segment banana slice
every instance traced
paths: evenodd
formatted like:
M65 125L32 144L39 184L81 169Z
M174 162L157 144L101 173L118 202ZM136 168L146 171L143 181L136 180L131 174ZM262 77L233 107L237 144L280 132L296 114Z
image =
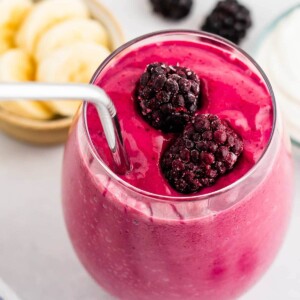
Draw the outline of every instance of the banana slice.
M27 53L20 49L14 49L8 51L0 57L0 81L7 82L11 82L28 81L33 80L34 76L34 67L33 63L31 59ZM14 101L0 102L0 107L11 113L27 118L44 120L49 119L53 117L53 113L44 105L36 101L23 101Z
M76 18L88 18L89 15L88 10L81 0L44 0L37 4L36 4L22 25L18 34L16 38L16 44L20 47L26 50L28 53L33 54L36 46L38 42L42 35L46 33L49 29L58 23L62 22L69 19Z
M21 24L31 9L33 5L30 0L1 0L0 3L0 54L3 53L14 46L14 37Z
M0 57L0 80L5 82L18 81L28 81L33 80L34 76L34 66L32 61L30 57L27 53L20 49L13 49L8 51Z
M108 39L108 35L104 27L98 22L93 20L87 19L70 19L72 20L65 21L55 26L50 29L42 36L37 45L35 55L36 60L40 61L46 57L52 52L64 46L69 45L73 43L83 41L89 42L93 42L107 47L109 42Z
M103 46L89 42L78 42L73 44L63 47L53 52L42 61L38 67L37 74L37 80L44 82L65 82L88 83L99 65L110 53L108 49ZM68 116L72 115L77 111L80 101L52 101L46 103L50 108L57 113L64 116Z
M1 54L5 52L14 46L13 40L14 32L11 30L5 27L0 27L0 54Z

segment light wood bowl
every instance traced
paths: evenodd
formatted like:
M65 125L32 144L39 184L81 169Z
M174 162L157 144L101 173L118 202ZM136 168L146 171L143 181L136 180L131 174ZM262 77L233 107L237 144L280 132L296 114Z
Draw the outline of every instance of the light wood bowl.
M66 141L68 135L68 131L73 119L71 117L45 121L33 120L21 117L10 113L0 108L0 130L9 135L19 140L30 143L41 145L48 145L61 143ZM124 43L125 39L123 32L119 24L111 12L98 0L84 0L90 11L92 17L104 25L110 37L110 50L114 50Z

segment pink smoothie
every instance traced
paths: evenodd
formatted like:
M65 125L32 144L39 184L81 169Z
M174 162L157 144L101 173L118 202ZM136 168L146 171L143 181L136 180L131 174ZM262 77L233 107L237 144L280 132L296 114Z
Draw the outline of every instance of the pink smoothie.
M212 46L192 42L169 41L151 44L128 52L114 59L113 65L103 70L96 80L96 84L103 87L116 105L124 138L133 168L131 172L119 178L106 171L89 148L82 115L76 120L66 146L63 173L63 202L66 221L73 245L82 263L100 285L120 299L136 300L209 299L234 299L256 282L269 266L278 250L285 232L290 210L291 192L291 160L278 122L268 151L258 163L269 142L273 126L274 110L271 97L263 81L236 57ZM150 127L136 111L132 97L135 85L147 64L157 61L185 66L195 71L202 80L203 98L197 113L213 113L228 121L244 140L244 151L234 170L217 180L216 184L199 192L197 201L190 201L172 189L162 176L159 166L159 160L162 152L174 135L164 134ZM99 156L108 166L113 167L95 108L90 105L87 109L88 130L93 144ZM220 193L216 192L241 178L255 166L255 170L238 185ZM174 199L160 200L163 196L179 196ZM141 192L135 188L158 195ZM216 194L208 196L212 191Z
M136 83L147 65L153 62L164 62L172 65L179 64L192 69L201 78L203 94L198 113L211 113L229 121L232 127L243 137L245 151L234 171L223 177L212 187L204 189L199 193L207 193L221 188L234 182L248 171L259 159L269 140L272 128L273 118L272 99L266 87L255 74L251 73L248 67L238 60L230 58L230 54L194 43L176 41L157 45L153 44L131 52L121 59L111 68L97 77L96 84L104 88L115 104L119 115L124 137L133 168L132 172L122 177L127 182L143 190L163 195L180 195L167 184L163 177L159 167L160 155L174 135L172 134L165 134L153 128L138 114L134 105L133 94ZM108 154L108 149L103 147L105 140L103 133L99 134L100 122L94 107L90 106L88 110L88 125L94 145L108 165L112 163Z

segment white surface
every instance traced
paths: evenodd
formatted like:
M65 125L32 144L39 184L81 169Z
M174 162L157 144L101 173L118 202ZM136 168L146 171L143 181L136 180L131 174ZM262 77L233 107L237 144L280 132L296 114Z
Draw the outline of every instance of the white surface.
M60 202L60 175L63 147L40 148L22 144L5 136L0 133L0 187L1 191L0 204L0 276L25 300L106 300L110 299L93 281L84 270L75 256L68 239L63 220ZM281 253L269 271L259 283L246 295L241 299L246 300L300 300L300 242L299 238L300 218L300 186L298 185L295 192L295 204L290 229ZM186 21L179 23L166 22L151 14L148 4L148 0L102 0L108 7L112 8L125 30L127 37L131 38L150 31L169 28L197 28L203 17L214 4L212 0L206 1L194 0L197 4L191 17ZM266 24L284 9L296 3L296 0L249 0L245 1L249 7L253 9L254 25L248 39L244 44L244 49L250 49L255 46L255 41L259 33ZM296 169L296 182L300 183L300 153L295 161Z

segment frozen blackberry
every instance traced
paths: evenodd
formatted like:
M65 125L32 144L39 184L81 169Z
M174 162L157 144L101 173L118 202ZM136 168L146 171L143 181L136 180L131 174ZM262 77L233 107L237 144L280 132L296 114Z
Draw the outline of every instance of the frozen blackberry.
M246 7L242 5L236 0L224 0L218 2L216 6L211 13L206 19L204 23L201 28L202 30L219 35L237 44L245 37L247 31L252 25L250 11Z
M193 0L150 0L151 3L153 7L154 12L160 14L166 18L172 19L175 20L181 19L187 16L189 13L191 9L193 4Z
M179 66L172 66L162 63L153 63L148 65L145 71L142 75L137 85L135 96L137 107L143 117L150 125L156 129L160 129L164 132L178 132L182 131L185 125L189 121L196 111L198 106L198 101L200 90L200 81L197 75L191 69Z
M216 115L208 114L202 114L196 116L191 123L187 124L183 132L171 145L163 154L160 162L162 171L165 177L174 189L182 193L191 193L199 191L202 188L212 185L216 180L219 177L233 168L243 150L243 141L233 129L229 125L226 121L220 119Z

